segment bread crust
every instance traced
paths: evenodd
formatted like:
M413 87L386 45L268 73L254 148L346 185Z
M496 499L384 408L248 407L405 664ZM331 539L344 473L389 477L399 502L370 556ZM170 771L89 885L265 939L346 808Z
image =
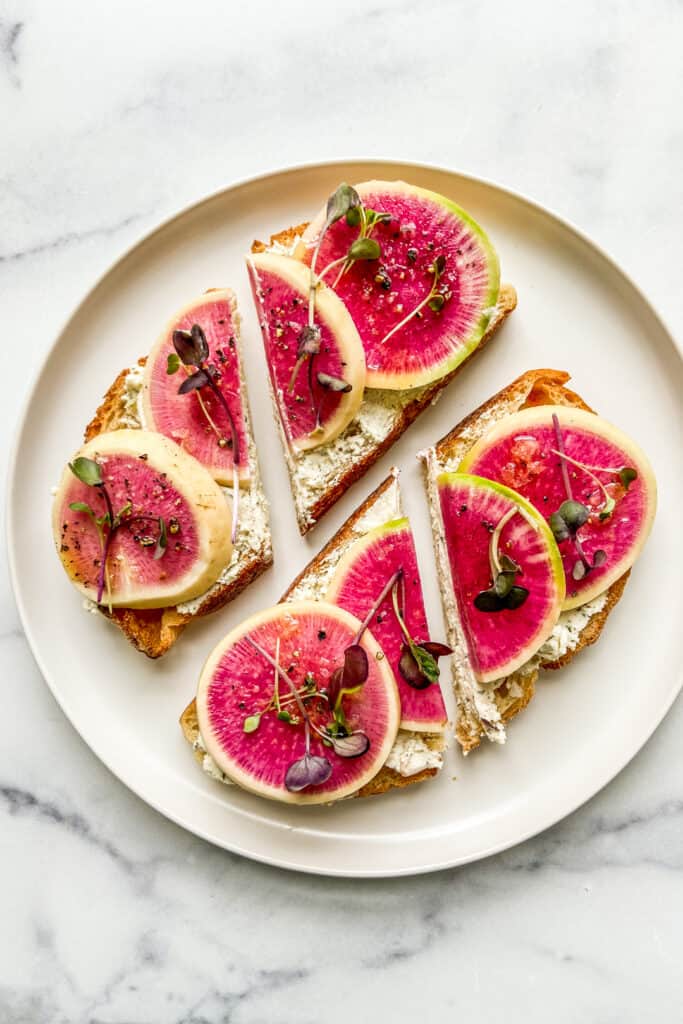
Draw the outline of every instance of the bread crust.
M565 405L595 412L578 394L566 386L571 376L567 372L551 369L529 370L486 401L459 423L430 450L420 453L428 482L434 465L454 471L466 453L490 426L491 422L524 408L542 405ZM591 617L581 632L576 646L554 661L540 662L539 669L555 670L568 665L579 652L599 639L609 615L622 596L630 573L630 569L608 588L605 606ZM502 722L507 723L527 705L533 696L539 672L536 668L530 671L514 673L495 689L488 691L494 699ZM473 705L458 693L456 680L456 696L460 713L456 727L456 736L465 754L477 747L487 732L487 723L482 722ZM442 598L446 581L441 580Z
M193 615L181 612L175 607L159 609L142 609L114 608L110 611L101 605L97 610L117 626L135 648L151 659L156 659L167 653L177 640L182 631L195 619L213 613L230 602L273 563L272 551L269 537L265 539L260 553L244 562L239 572L229 583L221 584L211 591ZM100 434L127 426L123 419L125 384L129 369L122 369L104 396L92 419L85 428L84 439L87 443ZM137 364L141 369L146 363L146 357L141 357ZM245 391L242 400L249 405Z
M393 471L365 500L346 521L332 538L315 556L289 586L278 602L283 603L293 598L297 589L308 576L317 576L323 563L336 553L341 551L354 536L354 526L395 482L397 471ZM403 776L393 769L383 766L377 774L353 796L363 796L381 795L394 788L401 788L424 781L438 774L438 768L429 768L411 776ZM199 729L194 698L187 706L180 717L180 725L186 740L193 746L199 734ZM436 735L432 738L425 736L425 741L439 750L443 745L443 737ZM195 759L201 764L204 756L202 751L193 749Z
M500 327L517 305L517 293L511 284L501 284L497 305L497 314L491 321L479 344L467 358L452 371L424 388L415 388L415 397L401 409L390 432L363 457L352 462L344 469L334 485L320 495L313 505L301 509L296 501L297 493L295 465L287 461L290 483L297 507L297 519L301 536L305 535L346 492L358 480L383 456L425 409L429 407L475 355L485 348ZM252 243L252 253L262 252L276 243L288 248L303 234L309 224L303 223L296 227L288 228L270 236L269 244L257 240ZM273 402L275 415L279 423L277 404ZM282 444L288 444L281 429Z

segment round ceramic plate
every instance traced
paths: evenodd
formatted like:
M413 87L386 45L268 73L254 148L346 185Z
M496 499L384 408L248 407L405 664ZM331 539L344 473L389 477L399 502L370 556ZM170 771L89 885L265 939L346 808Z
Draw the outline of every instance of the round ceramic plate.
M547 211L499 187L455 173L421 166L364 161L311 166L272 174L228 188L172 218L128 252L90 292L57 339L32 391L20 429L9 485L9 546L14 584L25 631L44 676L67 716L95 753L132 790L167 817L212 842L255 859L305 871L353 876L394 875L432 870L481 858L541 831L591 797L633 757L665 714L681 684L679 627L682 617L679 509L683 506L683 476L680 472L682 364L671 337L641 293L614 263L578 232ZM241 618L276 601L288 583L395 463L401 467L404 498L415 528L433 637L444 636L425 500L415 452L438 439L474 407L526 369L539 366L569 369L574 385L590 404L637 439L654 461L661 499L653 534L598 645L583 652L568 669L541 680L533 703L511 726L506 747L486 746L466 760L452 747L438 779L381 797L305 809L272 804L204 777L182 737L177 719L193 692L203 660L217 641ZM403 178L452 197L486 227L500 254L502 278L518 288L519 307L495 339L368 475L356 484L305 541L299 537L281 450L271 413L260 334L249 293L243 257L252 240L309 218L341 180L353 181ZM147 352L171 312L207 287L234 286L241 301L246 368L260 460L272 512L275 566L229 607L189 628L169 655L155 663L138 654L103 618L85 614L54 553L49 525L50 493L102 395L119 371Z

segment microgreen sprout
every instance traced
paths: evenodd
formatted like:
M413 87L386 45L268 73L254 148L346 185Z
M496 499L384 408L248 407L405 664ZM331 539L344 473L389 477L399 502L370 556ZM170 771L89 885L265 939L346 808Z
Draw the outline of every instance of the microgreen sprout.
M345 381L322 374L314 375L313 363L320 350L321 340L320 328L315 324L315 305L317 292L326 275L335 267L341 267L332 288L336 287L341 277L354 262L378 260L381 255L381 246L369 236L376 225L391 219L391 215L365 208L356 190L343 182L327 200L326 215L311 258L307 324L301 329L297 341L297 355L288 386L288 392L293 393L302 365L308 360L308 386L316 417L316 424L312 433L320 431L321 409L315 398L315 381L325 390L348 393L352 386ZM329 228L344 217L350 227L359 226L359 235L353 241L344 255L331 262L318 275L316 268L321 245Z
M108 561L111 547L115 534L122 525L142 521L156 522L158 529L158 539L144 537L139 540L142 546L155 546L153 559L157 560L163 557L167 548L167 527L164 517L141 514L132 515L132 503L128 500L116 514L114 511L112 501L102 473L102 466L95 460L81 456L68 465L74 476L85 485L93 488L101 495L106 511L99 516L89 503L82 501L71 502L69 506L73 511L84 513L89 516L96 528L100 542L101 552L98 576L96 603L101 606L105 588L107 592L107 602L110 614L112 610L112 600Z
M446 266L446 257L442 254L435 257L428 270L432 275L432 283L429 291L423 300L384 336L379 344L384 344L397 332L421 312L426 305L435 312L440 312L449 294L438 286Z
M167 360L167 374L174 374L183 364L189 373L178 389L178 394L188 394L194 392L205 416L218 439L219 447L230 447L232 454L233 503L232 530L232 543L236 540L239 512L239 476L240 454L239 439L235 422L223 390L219 387L220 373L214 364L208 362L209 356L209 348L204 331L200 325L195 323L189 332L184 330L174 330L172 339L175 353L170 353ZM226 414L231 437L226 438L211 418L201 393L202 389L208 389L214 396Z
M515 505L503 515L491 534L489 544L489 561L493 583L491 587L478 593L473 602L478 610L486 612L497 612L505 609L514 610L522 606L529 596L529 590L515 583L517 576L522 574L522 570L518 563L507 554L501 554L499 549L502 532L507 523L517 514L521 515L534 530L538 529L537 525L522 506Z
M416 689L425 689L431 684L437 682L440 674L438 658L451 654L452 650L447 645L432 641L418 642L412 637L405 621L405 581L403 571L400 569L400 575L393 586L391 592L392 603L394 614L405 640L402 646L398 665L401 675L409 685ZM398 593L400 587L402 598L403 608L399 608Z
M591 570L604 564L607 556L603 549L598 549L594 552L592 563L588 558L577 532L590 516L590 510L585 504L575 501L567 466L568 462L572 462L566 454L564 441L557 414L553 413L552 419L556 442L555 453L559 456L561 473L567 499L549 519L549 524L558 544L568 539L573 543L577 557L572 569L572 578L576 581L583 579ZM592 477L594 467L582 467L587 470ZM606 512L607 516L611 514L611 510ZM624 467L625 471L631 467Z

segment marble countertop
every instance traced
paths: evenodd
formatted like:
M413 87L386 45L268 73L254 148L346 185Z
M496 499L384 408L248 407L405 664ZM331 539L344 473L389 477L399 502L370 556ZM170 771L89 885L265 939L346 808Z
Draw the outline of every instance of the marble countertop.
M33 373L61 323L98 274L138 236L181 206L237 178L300 161L364 155L429 160L493 179L532 196L577 223L619 259L681 336L683 320L679 257L683 182L682 85L683 7L674 0L616 3L521 0L514 4L388 0L274 4L86 2L55 4L5 0L0 5L0 103L4 133L0 165L0 282L5 346L14 370L0 413L5 437L10 435ZM4 572L0 595L5 721L0 756L1 843L0 1021L15 1024L296 1024L452 1018L492 1022L624 1024L680 1020L683 991L680 952L683 935L683 703L679 701L643 751L608 788L560 825L504 854L458 870L398 881L350 882L288 874L228 855L181 831L134 797L97 761L61 714L32 661Z

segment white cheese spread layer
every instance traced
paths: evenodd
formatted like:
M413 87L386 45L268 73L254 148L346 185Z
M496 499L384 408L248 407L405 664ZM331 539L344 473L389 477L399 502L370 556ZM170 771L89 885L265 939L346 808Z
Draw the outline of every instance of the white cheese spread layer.
M564 656L567 652L575 649L580 641L581 633L592 617L603 609L607 601L607 593L605 592L585 604L561 614L558 621L549 637L537 652L536 658L541 666L547 662L552 662Z

